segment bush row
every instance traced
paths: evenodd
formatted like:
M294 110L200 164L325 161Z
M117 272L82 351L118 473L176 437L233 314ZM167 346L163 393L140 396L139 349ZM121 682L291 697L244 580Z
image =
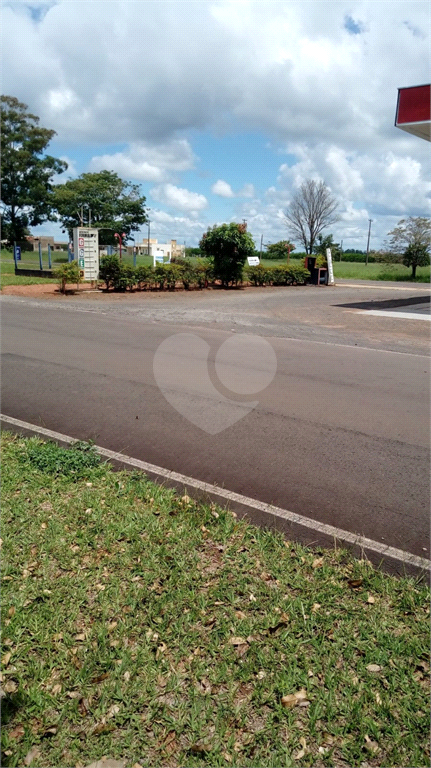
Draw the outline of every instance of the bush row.
M247 267L245 271L246 278L254 285L257 286L272 285L276 286L285 285L304 285L310 276L310 272L303 266L299 264L290 264L271 267L260 265L253 267Z
M104 281L106 288L119 292L136 289L141 290L163 289L174 290L177 284L181 283L186 290L194 288L202 289L214 282L214 274L212 262L208 259L177 259L170 263L153 266L142 266L134 267L129 264L120 262L117 256L111 255L101 259L99 274L99 279ZM259 266L245 268L244 273L245 278L255 285L304 285L311 273L299 264L269 267Z
M142 265L135 267L129 264L121 262L115 254L101 258L99 273L99 279L104 281L107 289L112 288L116 291L122 292L136 288L140 290L163 289L173 290L179 281L185 289L207 287L213 278L211 261L201 259L194 259L193 262L187 259L183 259L167 264L160 264L155 267Z

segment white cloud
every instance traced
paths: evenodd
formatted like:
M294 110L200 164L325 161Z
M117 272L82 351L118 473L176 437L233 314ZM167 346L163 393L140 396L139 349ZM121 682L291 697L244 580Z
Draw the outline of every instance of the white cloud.
M172 178L176 173L192 169L196 159L189 143L186 139L173 139L167 142L156 145L143 142L133 142L127 151L92 157L89 166L90 171L97 171L108 169L116 172L124 178L142 181L161 182Z
M166 183L158 186L150 190L150 194L153 199L173 209L192 212L196 212L207 207L208 201L204 195L190 191L186 189L178 187L170 183Z
M239 198L240 197L248 198L252 198L255 196L255 192L254 185L251 183L246 183L238 193Z
M237 191L220 178L213 187L213 193L233 199L236 214L250 215L250 223L282 237L278 224L291 196L305 178L324 178L339 199L343 217L339 227L361 227L367 216L376 220L376 232L387 232L394 216L428 214L429 194L429 145L393 126L398 87L429 81L428 4L425 0L378 3L371 0L340 0L336 3L304 3L298 0L268 5L254 0L211 0L147 3L113 0L106 4L98 0L43 2L13 3L3 5L3 92L15 95L40 116L41 124L56 130L63 147L104 144L104 150L95 150L89 169L110 168L126 178L155 183L153 199L179 211L186 211L193 222L208 203L204 196L181 187L178 175L195 167L190 138L211 131L215 136L232 129L258 133L285 152L277 181L258 204L251 182ZM126 147L112 154L105 148L109 144ZM246 177L259 185L249 168ZM212 178L226 173L216 170Z
M211 189L212 193L225 198L231 198L235 196L235 195L231 187L228 183L220 179L212 185Z
M231 185L224 181L219 179L217 182L212 185L211 190L213 193L221 197L228 198L240 197L251 198L255 195L254 185L250 183L246 183L238 192L233 192Z

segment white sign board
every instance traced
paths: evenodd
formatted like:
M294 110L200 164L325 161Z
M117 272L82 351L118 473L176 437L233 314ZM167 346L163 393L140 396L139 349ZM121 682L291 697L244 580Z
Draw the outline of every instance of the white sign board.
M249 266L257 266L260 264L260 260L258 256L254 256L250 257L247 257L247 261Z
M163 250L157 248L153 255L153 266L156 266L156 263L164 263L164 254Z
M82 277L86 281L93 281L97 280L99 271L99 256L98 229L94 228L77 227L73 229L73 250L75 258L78 262Z

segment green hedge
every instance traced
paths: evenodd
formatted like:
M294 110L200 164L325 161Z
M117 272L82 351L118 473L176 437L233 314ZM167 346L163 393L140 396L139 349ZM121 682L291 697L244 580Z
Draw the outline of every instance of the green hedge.
M117 292L125 292L129 290L173 290L180 282L185 290L206 288L210 284L214 282L214 272L211 260L198 258L190 259L175 259L174 263L160 264L155 267L141 265L135 268L129 264L120 261L117 256L111 255L102 258L99 273L99 279L104 281L107 290L112 289ZM245 278L255 285L301 285L305 284L311 273L300 264L288 264L279 266L267 267L260 265L253 267L245 267Z
M260 265L253 267L246 267L245 274L248 280L253 284L257 286L270 285L278 286L283 285L304 285L310 277L310 272L299 264L290 264L271 267Z

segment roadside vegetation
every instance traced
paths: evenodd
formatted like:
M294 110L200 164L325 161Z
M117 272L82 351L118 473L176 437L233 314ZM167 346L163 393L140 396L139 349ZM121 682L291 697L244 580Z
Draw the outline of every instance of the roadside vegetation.
M125 760L127 765L154 766L424 766L429 764L429 590L420 579L389 576L340 549L312 549L284 539L281 535L254 527L212 504L197 504L185 494L154 485L141 472L113 472L86 443L70 449L4 432L2 436L3 469L2 710L2 766L30 765L46 768L88 764L104 756Z

